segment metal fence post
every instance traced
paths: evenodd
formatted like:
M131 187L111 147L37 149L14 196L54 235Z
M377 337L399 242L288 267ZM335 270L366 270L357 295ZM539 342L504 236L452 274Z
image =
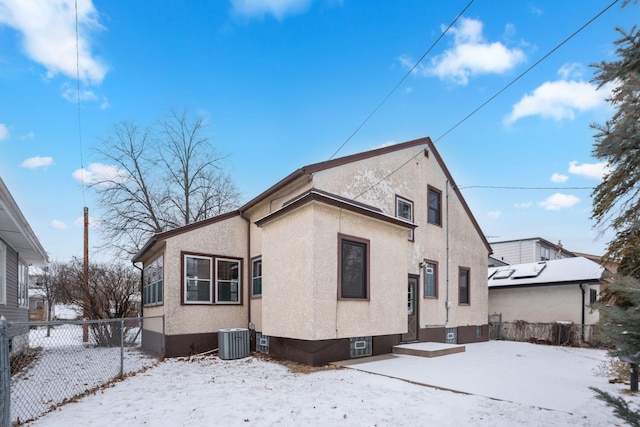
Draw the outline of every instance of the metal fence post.
M8 325L4 316L0 316L0 406L1 414L0 425L3 427L10 427L11 423L10 402L10 363L9 352Z
M120 348L121 352L120 357L121 355L120 362L120 369L119 378L123 378L124 366L124 330L125 332L124 325L124 318L120 318Z

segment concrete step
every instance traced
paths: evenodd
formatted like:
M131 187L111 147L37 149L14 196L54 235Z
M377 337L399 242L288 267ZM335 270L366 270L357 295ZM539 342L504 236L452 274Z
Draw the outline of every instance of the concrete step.
M393 354L401 354L425 357L438 357L458 353L465 352L466 350L464 345L451 344L431 342L417 342L419 343L402 344L394 346L392 350Z

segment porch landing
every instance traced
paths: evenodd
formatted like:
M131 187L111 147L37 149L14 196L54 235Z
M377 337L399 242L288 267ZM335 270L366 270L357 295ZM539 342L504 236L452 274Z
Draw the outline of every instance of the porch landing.
M418 343L403 344L397 345L393 347L392 352L395 354L403 354L430 358L465 352L466 350L464 345L451 344L432 342L416 342Z

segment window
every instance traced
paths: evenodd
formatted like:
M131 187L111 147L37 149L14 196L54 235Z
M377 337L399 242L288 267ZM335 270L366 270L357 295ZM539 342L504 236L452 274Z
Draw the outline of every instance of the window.
M441 192L433 188L429 187L428 190L428 222L432 224L441 225L442 223L441 218L442 214L441 209Z
M23 261L19 259L18 268L18 306L21 307L28 308L29 299L28 294L28 274L29 268L27 264Z
M470 272L468 268L464 268L460 267L459 270L459 304L470 304Z
M240 261L227 259L216 259L216 287L217 303L240 303L239 295L240 279Z
M211 290L212 280L212 265L211 258L207 257L190 255L184 255L184 267L185 274L184 281L185 285L184 290L184 303L213 303Z
M252 266L252 296L261 296L262 292L262 262L261 258L253 259Z
M594 304L597 300L597 290L595 289L590 289L590 304Z
M396 217L401 218L413 223L413 202L409 200L396 196ZM408 230L408 240L413 241L415 237L413 236L414 230Z
M424 297L438 298L437 266L437 263L428 261L426 261L424 268Z
M549 247L541 246L540 249L540 259L541 261L545 261L550 260L550 249Z
M6 304L6 255L7 251L4 243L0 241L0 304Z
M369 241L367 240L339 235L339 297L342 299L368 299L369 282L368 265L368 251Z
M143 276L143 302L144 306L154 306L163 304L163 255L161 255L144 267Z

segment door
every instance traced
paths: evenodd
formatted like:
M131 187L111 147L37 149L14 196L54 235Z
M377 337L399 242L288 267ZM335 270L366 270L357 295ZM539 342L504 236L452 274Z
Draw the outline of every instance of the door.
M402 342L413 342L418 340L418 300L417 296L418 288L418 277L409 277L408 282L408 303L407 307L408 327L407 333L401 335Z

